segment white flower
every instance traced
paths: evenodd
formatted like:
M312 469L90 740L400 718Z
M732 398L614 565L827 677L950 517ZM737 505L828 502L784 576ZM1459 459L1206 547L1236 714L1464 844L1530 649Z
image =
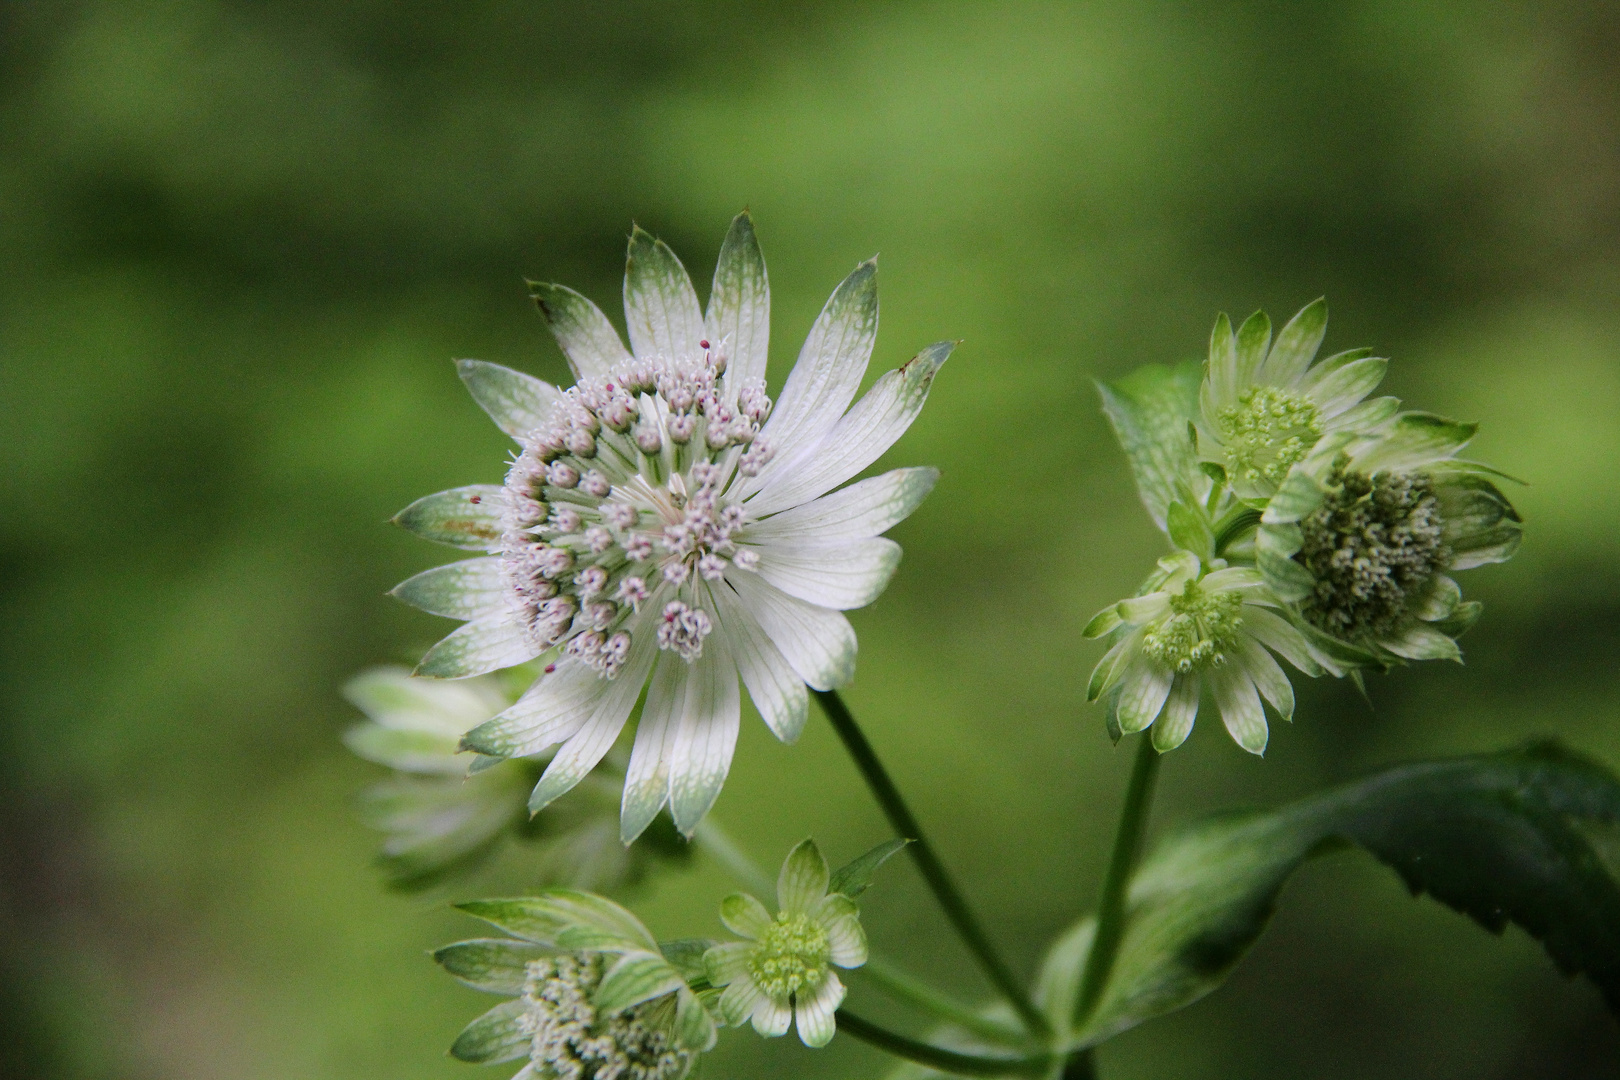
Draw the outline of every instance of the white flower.
M1142 595L1110 606L1095 616L1083 631L1087 638L1113 633L1117 640L1093 671L1087 695L1092 702L1110 693L1110 722L1124 735L1151 727L1154 746L1164 752L1181 745L1194 725L1203 688L1208 686L1228 732L1241 747L1261 755L1269 738L1262 697L1285 719L1292 719L1295 697L1289 680L1270 652L1275 651L1302 672L1315 677L1322 669L1302 633L1272 609L1280 606L1254 568L1221 566L1206 570L1196 555L1181 550L1162 559Z
M1272 494L1292 466L1305 458L1323 436L1340 431L1366 430L1389 419L1399 406L1394 398L1363 400L1381 381L1389 363L1364 349L1348 350L1311 366L1326 330L1327 307L1320 298L1299 311L1271 342L1271 324L1264 312L1255 312L1234 335L1226 314L1218 316L1212 335L1197 424L1199 454L1223 467L1234 492L1245 500L1264 500Z
M796 1018L800 1040L809 1047L824 1047L836 1033L835 1012L845 996L845 987L828 965L854 969L867 961L867 944L854 901L840 893L829 894L829 867L813 840L805 840L790 853L781 868L777 888L778 914L773 918L759 900L743 892L727 897L720 910L723 924L747 941L715 945L704 954L710 983L726 988L719 1001L720 1014L732 1025L750 1022L759 1034L770 1037L783 1035Z
M677 827L689 835L717 797L730 765L740 716L739 676L770 729L785 742L797 738L807 714L807 687L834 689L852 678L857 642L843 611L875 600L897 567L900 549L879 535L912 512L937 479L932 469L900 469L827 494L875 461L913 422L951 345L938 343L883 377L851 408L870 356L877 326L876 263L863 263L838 287L815 324L775 406L764 394L769 299L765 267L747 214L735 219L722 249L706 316L674 252L637 228L631 239L624 290L631 351L592 302L560 285L535 285L534 293L578 379L567 392L498 365L463 360L461 371L475 398L522 447L503 488L465 487L418 501L395 520L421 535L493 554L437 568L401 584L395 594L425 610L470 621L427 654L421 674L461 678L555 652L547 673L512 707L468 735L464 745L488 755L528 755L561 744L529 802L536 811L580 781L611 747L647 687L621 804L621 835L629 843L668 802Z

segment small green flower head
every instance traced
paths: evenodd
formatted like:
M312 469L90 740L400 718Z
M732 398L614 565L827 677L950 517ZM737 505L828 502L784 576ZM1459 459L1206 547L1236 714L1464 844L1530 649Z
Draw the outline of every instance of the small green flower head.
M514 1080L679 1080L715 1041L716 1027L682 972L686 950L673 945L668 957L633 913L597 895L553 889L536 897L474 902L461 907L509 932L514 937L465 941L437 950L434 958L459 980L477 989L504 994L512 999L486 1012L461 1032L450 1053L462 1061L489 1063L529 1058Z
M834 1014L845 994L845 987L830 967L854 968L866 963L867 944L854 901L841 893L829 893L829 866L812 839L795 847L782 866L778 883L778 913L773 917L760 901L747 894L733 894L722 903L721 918L729 930L748 940L714 946L704 956L711 984L725 988L718 1005L725 1021L736 1026L749 1021L759 1034L770 1037L783 1035L796 1018L800 1039L809 1047L824 1047L836 1033Z
M1234 334L1226 314L1219 315L1212 336L1196 425L1200 455L1223 468L1237 496L1247 500L1263 500L1273 493L1292 467L1309 455L1322 437L1339 431L1368 429L1388 419L1399 407L1393 398L1364 400L1383 378L1388 360L1369 356L1370 350L1358 349L1340 353L1311 366L1326 330L1327 307L1319 298L1295 315L1272 342L1270 321L1263 311L1254 313Z
M1264 513L1256 539L1257 563L1276 594L1293 604L1332 658L1330 667L1387 667L1405 660L1461 658L1455 639L1479 617L1480 605L1463 602L1453 572L1510 558L1521 540L1520 517L1492 480L1493 469L1455 459L1476 427L1424 413L1402 413L1371 434L1328 440L1291 470Z
M1091 675L1087 700L1108 697L1110 727L1123 735L1151 728L1154 745L1163 753L1182 744L1194 726L1204 688L1209 687L1227 730L1242 748L1261 755L1269 738L1262 698L1285 719L1292 719L1294 697L1290 681L1271 654L1275 652L1308 676L1320 675L1322 668L1303 634L1278 611L1281 606L1257 570L1225 566L1220 559L1208 567L1194 554L1182 550L1162 559L1140 596L1109 606L1091 620L1084 632L1088 638L1111 634L1115 641Z

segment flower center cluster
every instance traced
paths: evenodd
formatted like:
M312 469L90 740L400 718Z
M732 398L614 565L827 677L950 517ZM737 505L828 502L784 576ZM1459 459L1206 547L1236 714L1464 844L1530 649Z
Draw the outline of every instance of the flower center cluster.
M700 360L636 359L621 365L605 378L584 381L565 392L545 424L521 438L522 451L508 472L501 553L504 580L533 645L543 651L561 643L564 651L611 679L624 664L632 643L631 615L649 600L662 605L657 632L658 647L675 651L689 662L699 657L713 622L695 602L697 580L719 580L731 565L751 570L758 554L737 541L749 518L742 504L726 496L737 478L757 475L772 453L758 433L772 406L758 381L727 387L724 354L704 343Z
M1304 459L1322 435L1320 412L1315 404L1303 396L1271 386L1256 386L1241 392L1239 404L1219 410L1218 419L1227 454L1229 472L1252 483L1278 485L1292 466Z
M597 954L564 954L529 962L522 999L527 1006L518 1023L532 1037L531 1058L539 1074L561 1080L674 1080L687 1074L695 1054L672 1044L666 1032L648 1022L648 1014L658 1003L648 1003L614 1016L600 1016L591 1001L604 973L603 958Z
M760 938L749 960L748 969L755 984L768 996L778 1002L784 1002L792 995L819 986L825 977L831 949L827 931L807 915L781 913Z
M1225 652L1235 641L1243 620L1241 613L1242 597L1238 592L1205 592L1190 580L1181 593L1170 597L1171 615L1144 635L1142 647L1147 656L1184 674L1225 663Z
M1433 576L1449 562L1438 501L1429 478L1419 473L1382 473L1372 476L1347 470L1343 461L1335 467L1323 505L1301 522L1303 544L1295 559L1309 569L1316 582L1315 591L1300 604L1306 618L1321 629L1342 638L1382 637L1398 629L1413 598L1421 595Z

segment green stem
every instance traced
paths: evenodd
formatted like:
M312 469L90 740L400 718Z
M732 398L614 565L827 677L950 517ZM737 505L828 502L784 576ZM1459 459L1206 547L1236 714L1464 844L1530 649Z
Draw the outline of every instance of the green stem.
M1017 1057L994 1057L963 1053L942 1048L889 1031L846 1010L841 1009L835 1014L838 1030L867 1042L896 1056L946 1072L966 1076L1042 1076L1051 1068L1053 1059L1046 1054Z
M1107 985L1124 934L1128 884L1140 853L1159 766L1159 754L1148 735L1139 736L1139 744L1106 873L1098 908L1097 927L1085 968L1076 1008L1074 1028L1079 1031L1096 1008Z
M1067 1059L1060 1075L1060 1080L1097 1080L1097 1073L1094 1054L1091 1048L1075 1052Z
M837 692L817 690L815 695L898 836L913 841L906 847L950 922L991 982L1016 1011L1027 1029L1044 1040L1051 1037L1051 1027L1000 957L932 847L876 753Z
M995 1044L1018 1048L1028 1045L1028 1035L1019 1029L986 1017L951 998L880 957L869 956L867 963L855 971L896 1000L913 1006L921 1011Z
M712 814L705 817L698 825L694 835L694 840L708 850L739 882L765 899L775 900L776 884L714 819Z

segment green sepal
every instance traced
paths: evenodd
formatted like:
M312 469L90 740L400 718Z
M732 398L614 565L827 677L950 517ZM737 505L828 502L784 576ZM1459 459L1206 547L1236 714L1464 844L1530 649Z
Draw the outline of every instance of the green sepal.
M1130 464L1142 500L1157 527L1166 529L1168 505L1177 499L1179 486L1208 483L1197 464L1192 440L1187 436L1187 425L1197 415L1201 367L1194 361L1174 367L1148 365L1113 383L1097 383L1104 410Z
M522 626L513 618L501 613L464 624L432 647L412 674L423 677L451 679L471 677L525 662L537 655Z
M885 841L833 872L829 880L828 893L838 893L853 899L869 888L875 873L886 861L913 841L909 839L898 838Z
M1434 414L1422 412L1407 412L1399 415L1373 446L1356 457L1355 469L1372 475L1382 471L1406 471L1443 460L1453 455L1469 442L1477 431L1478 424L1457 421Z
M369 761L406 772L436 774L451 774L465 771L467 762L456 760L458 740L455 736L428 730L386 727L375 723L361 723L343 732L342 741L356 755Z
M503 432L514 438L521 438L547 422L555 405L562 400L562 394L557 388L537 378L504 366L483 361L463 359L456 362L458 373L473 398Z
M660 952L674 967L689 985L707 981L707 972L703 958L706 951L715 945L714 940L702 938L684 938L659 943Z
M469 485L426 496L412 503L392 518L392 523L425 539L465 550L492 551L498 547L502 536L501 519L505 496L502 488L491 485Z
M1100 637L1123 625L1124 621L1119 611L1119 606L1117 602L1095 614L1082 630L1082 637L1089 639Z
M1105 716L1105 729L1113 745L1117 746L1123 737L1124 733L1118 713L1119 693L1117 689L1109 697L1106 703Z
M616 952L629 951L657 951L657 944L645 927L633 914L616 903L594 894L568 889L550 889L530 897L473 901L457 904L457 908L515 935L544 944L553 944L561 948Z
M458 1060L471 1063L496 1063L516 1060L529 1055L532 1042L532 1032L525 1032L521 1019L528 1005L521 997L497 1005L472 1022L460 1033L451 1047L450 1054Z
M507 938L469 940L442 947L431 955L453 978L474 989L514 996L522 994L527 978L527 964L548 954L546 949L532 942Z
M1132 879L1126 931L1108 988L1073 1047L1092 1045L1142 1022L1188 1005L1218 987L1264 930L1286 880L1307 858L1350 844L1359 846L1396 871L1414 894L1429 894L1497 934L1512 922L1540 940L1561 971L1589 976L1615 1011L1620 1011L1620 886L1591 846L1583 822L1620 823L1620 781L1600 765L1553 744L1539 744L1522 750L1403 765L1273 811L1221 815L1165 838Z
M508 593L500 572L501 560L495 556L461 561L430 568L415 575L391 589L389 595L420 610L445 617L469 620L503 610L508 602Z
M1172 542L1182 549L1192 552L1207 563L1214 557L1215 537L1208 515L1201 507L1191 506L1179 499L1170 503L1166 512L1166 530Z
M1483 611L1483 605L1477 601L1468 601L1458 604L1446 618L1434 623L1435 628L1452 639L1460 637L1470 629L1477 622Z
M643 1003L687 988L683 975L659 952L630 952L622 955L608 968L594 994L594 1005L605 1013L618 1013Z

